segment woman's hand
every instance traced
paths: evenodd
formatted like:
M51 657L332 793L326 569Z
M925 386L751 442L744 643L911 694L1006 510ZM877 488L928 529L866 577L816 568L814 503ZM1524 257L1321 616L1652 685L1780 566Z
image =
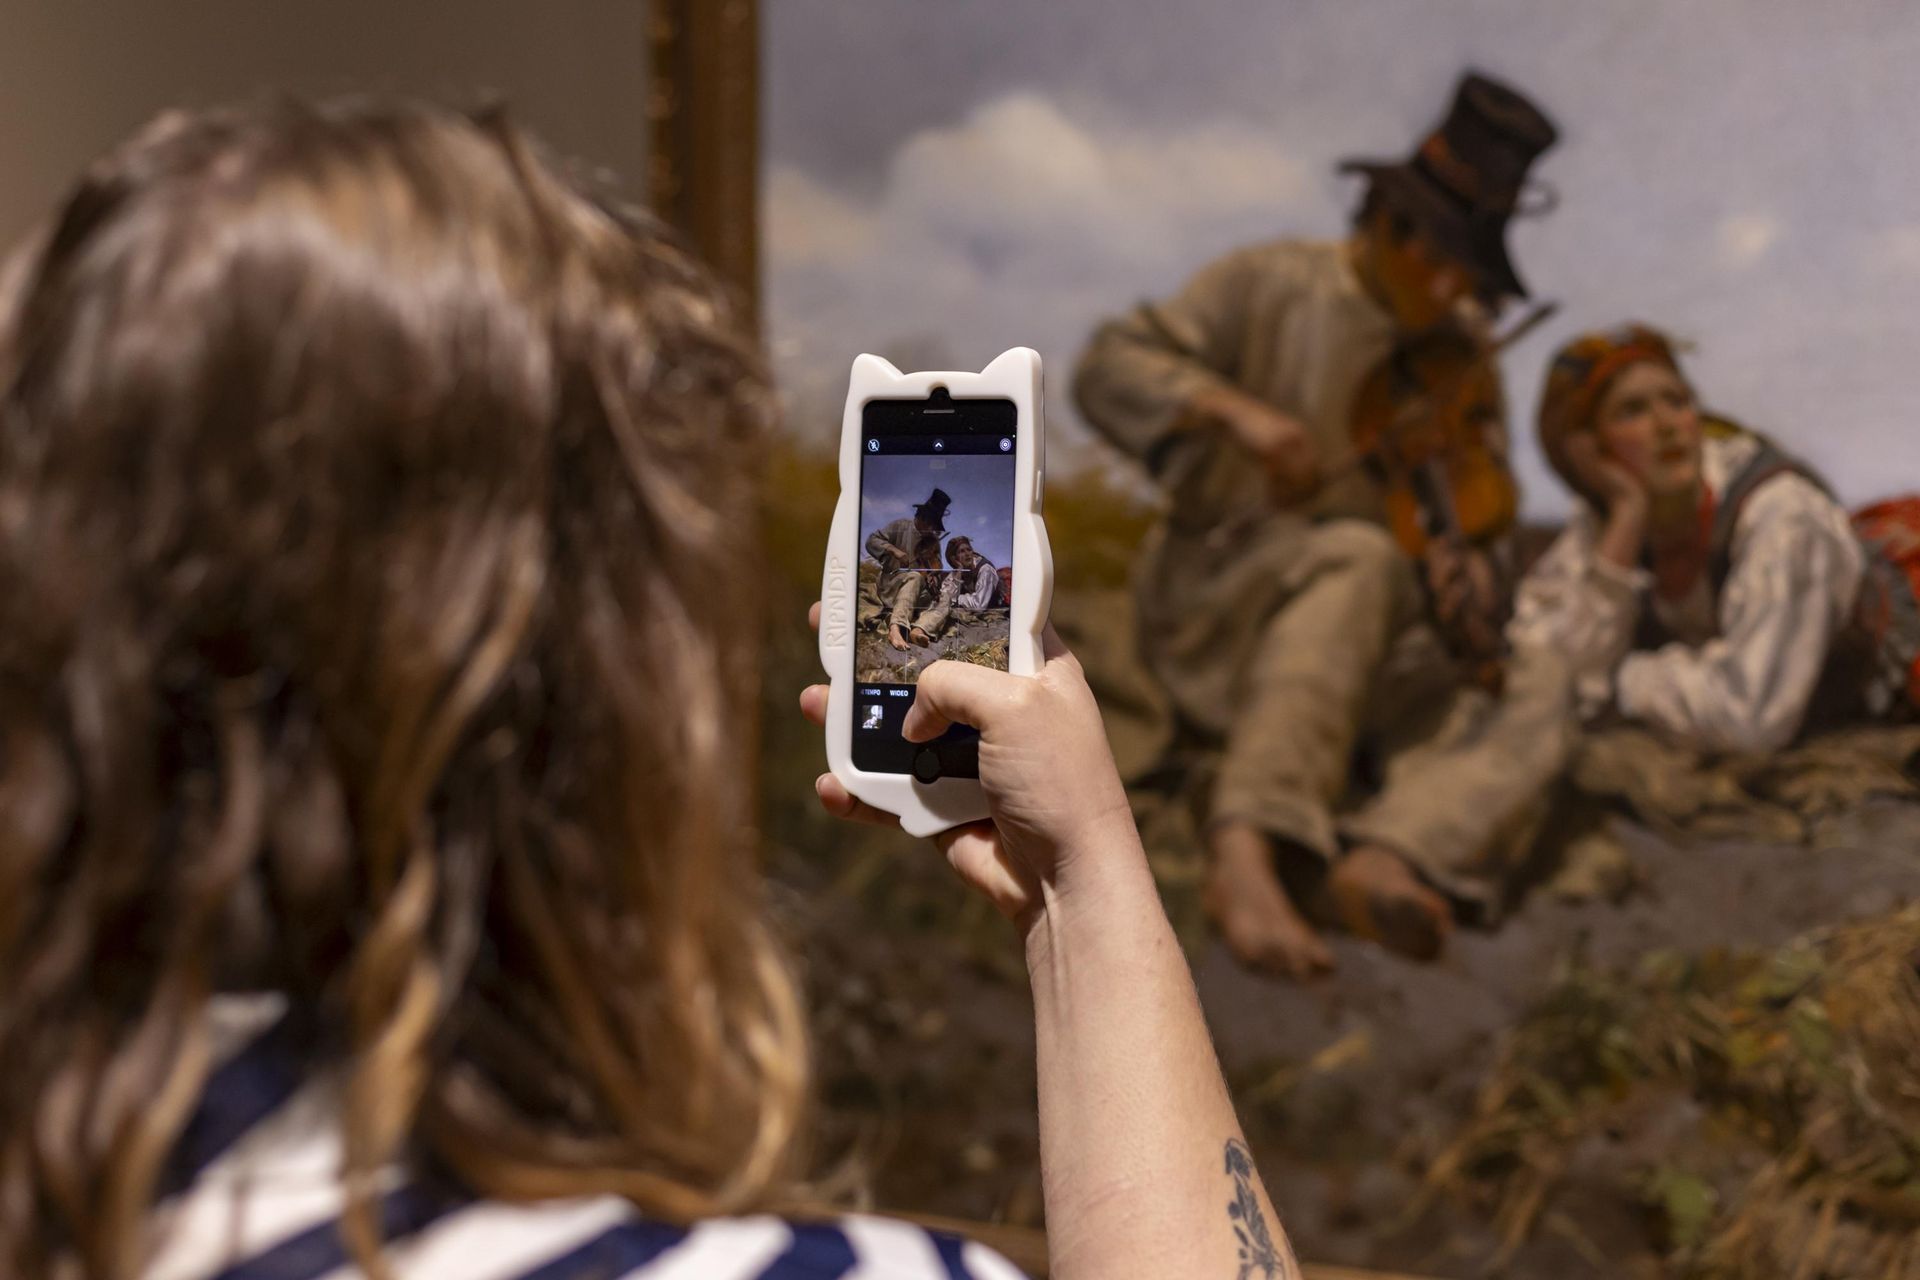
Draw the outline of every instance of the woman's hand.
M1602 504L1603 523L1595 548L1597 556L1619 568L1630 569L1638 564L1645 545L1652 501L1646 485L1635 473L1607 455L1592 432L1573 432L1562 445L1567 465L1585 488Z
M1045 666L1032 678L943 659L923 669L902 733L911 741L929 741L957 722L980 729L979 770L992 818L941 833L935 841L959 875L1025 930L1052 899L1102 882L1111 874L1145 872L1144 858L1096 704L1079 665L1050 628L1044 635ZM823 807L836 817L895 826L898 819L852 797L832 774L821 774L815 785ZM813 724L824 725L830 686L814 684L801 693L801 711ZM816 603L809 618L817 628L819 607Z
M1568 467L1587 489L1600 500L1609 513L1624 504L1642 509L1648 505L1649 498L1646 486L1638 476L1605 453L1594 433L1587 431L1569 433L1562 446Z

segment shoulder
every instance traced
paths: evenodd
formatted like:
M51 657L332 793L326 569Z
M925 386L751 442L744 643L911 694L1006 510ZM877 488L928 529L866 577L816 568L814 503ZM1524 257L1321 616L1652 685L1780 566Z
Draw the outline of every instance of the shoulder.
M1785 472L1757 486L1739 514L1728 551L1728 585L1744 580L1770 598L1784 593L1792 597L1797 615L1814 599L1825 600L1838 611L1851 607L1867 568L1867 556L1846 512L1823 490L1803 476Z
M648 1220L623 1207L617 1219L550 1254L533 1267L512 1274L531 1280L578 1280L615 1274L641 1280L650 1275L699 1276L706 1280L821 1280L855 1274L877 1280L1023 1280L1021 1272L991 1250L961 1238L892 1219L854 1216L803 1222L769 1216L715 1218L681 1228ZM479 1263L481 1253L424 1271L401 1268L401 1280L433 1280L473 1273L466 1262ZM474 1212L514 1212L491 1204Z
M1846 515L1825 484L1807 464L1766 437L1729 423L1715 422L1702 442L1702 469L1708 486L1720 500L1738 502L1740 524L1800 513L1837 517L1840 524L1846 524Z
M1277 239L1238 247L1212 260L1197 272L1196 280L1235 280L1251 288L1291 290L1339 283L1343 271L1338 242L1295 239Z
M1722 421L1703 438L1702 469L1708 486L1722 504L1734 503L1728 553L1736 562L1744 553L1764 546L1774 555L1786 547L1832 546L1846 554L1858 550L1850 517L1816 473L1803 462L1758 433Z
M623 1198L607 1195L514 1204L481 1198L397 1164L383 1173L376 1206L393 1280L603 1280L611 1276L696 1276L722 1280L820 1280L852 1273L881 1280L1018 1280L1020 1272L983 1246L897 1220L851 1216L801 1222L770 1216L715 1218L683 1226L647 1218ZM352 1269L342 1231L340 1084L334 1074L303 1071L302 1029L273 1002L246 1009L224 997L214 1030L220 1062L163 1175L143 1276L148 1280L201 1280L209 1276L312 1276L346 1274Z
M1340 242L1291 238L1263 242L1245 247L1238 254L1245 269L1273 283L1300 287L1336 287L1344 281L1347 274Z
M1808 519L1816 525L1845 529L1849 527L1849 520L1843 508L1823 489L1805 475L1793 470L1783 470L1759 482L1741 509L1738 523L1743 526L1795 519Z
M874 1280L1024 1280L1020 1270L984 1246L897 1220L854 1216L805 1222L770 1216L714 1218L683 1226L646 1218L621 1198L606 1196L526 1205L487 1201L452 1202L427 1196L401 1213L382 1203L389 1241L384 1252L395 1280L461 1280L481 1274L499 1280L603 1280L607 1277L698 1276L705 1280L822 1280L854 1274ZM335 1217L325 1217L261 1247L210 1251L202 1268L160 1267L163 1275L276 1274L295 1255L328 1274L349 1264Z
M1777 468L1758 477L1740 501L1733 528L1733 553L1738 555L1742 545L1763 541L1832 541L1853 544L1856 540L1848 513L1816 479L1791 460L1783 460ZM1766 458L1755 453L1747 459L1744 465L1766 467Z

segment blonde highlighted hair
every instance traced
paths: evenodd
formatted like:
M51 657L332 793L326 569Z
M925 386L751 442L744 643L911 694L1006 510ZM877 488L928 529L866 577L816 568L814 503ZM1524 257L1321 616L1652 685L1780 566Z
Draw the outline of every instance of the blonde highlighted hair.
M794 1177L808 1083L801 1002L766 918L748 824L754 627L750 456L772 410L758 358L730 301L657 225L560 172L506 121L407 105L350 102L168 115L94 165L12 268L0 318L0 1046L0 1272L30 1278L75 1265L91 1278L131 1274L157 1177L209 1071L208 998L223 987L281 990L300 1014L314 1067L343 1073L348 1243L368 1271L384 1270L370 1192L384 1164L418 1159L480 1194L525 1200L609 1191L676 1220L770 1202Z

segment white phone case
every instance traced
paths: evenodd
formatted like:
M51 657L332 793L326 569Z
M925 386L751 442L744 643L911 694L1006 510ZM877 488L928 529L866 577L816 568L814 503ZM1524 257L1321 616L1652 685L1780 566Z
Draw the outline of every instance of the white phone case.
M924 398L941 385L956 399L996 397L1012 400L1018 409L1009 670L1018 676L1036 674L1042 662L1041 634L1048 618L1053 582L1050 549L1042 517L1044 438L1041 358L1035 351L1024 347L1007 350L980 372L921 372L904 374L878 355L862 354L853 363L843 421L839 458L840 492L828 543L823 576L819 652L832 686L825 737L830 769L852 795L900 817L903 830L923 837L988 815L980 783L970 778L941 778L928 785L906 775L858 770L852 763L856 615L860 557L860 487L864 406L872 399Z

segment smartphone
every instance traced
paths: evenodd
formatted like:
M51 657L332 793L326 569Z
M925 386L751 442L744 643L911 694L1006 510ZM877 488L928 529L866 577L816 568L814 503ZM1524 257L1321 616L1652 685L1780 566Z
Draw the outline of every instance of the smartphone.
M923 835L986 815L978 782L978 732L958 724L931 742L909 742L901 732L921 672L936 661L960 661L1024 676L1036 672L1051 589L1051 564L1041 512L1044 479L1039 356L1017 347L978 373L902 373L876 356L855 361L843 425L840 499L826 557L820 644L832 685L827 735L829 763L851 793L900 816L907 829Z

